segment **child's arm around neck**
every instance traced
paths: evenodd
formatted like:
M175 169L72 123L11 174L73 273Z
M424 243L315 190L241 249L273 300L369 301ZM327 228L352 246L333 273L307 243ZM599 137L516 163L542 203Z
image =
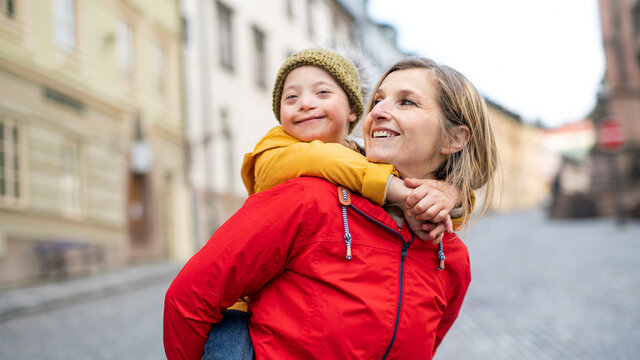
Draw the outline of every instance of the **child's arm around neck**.
M384 204L386 187L389 177L398 174L392 165L386 164L371 163L362 155L340 144L334 143L326 143L319 141L303 142L287 134L280 126L276 126L260 140L253 152L245 155L242 167L242 177L249 194L265 190L291 179L301 176L313 176L323 178L335 184L339 184L361 194L379 205Z

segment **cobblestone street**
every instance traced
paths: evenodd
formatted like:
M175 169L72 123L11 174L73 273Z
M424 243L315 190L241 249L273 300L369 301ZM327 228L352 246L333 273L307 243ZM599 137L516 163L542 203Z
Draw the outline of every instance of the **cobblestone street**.
M459 318L436 354L435 360L483 359L603 359L640 359L640 223L634 222L621 229L610 219L567 221L549 221L538 211L510 215L486 216L464 237L470 249L473 280ZM27 312L0 322L0 359L162 359L162 310L164 293L169 284L165 279L158 277L153 281L102 296L88 297L31 313Z
M458 319L436 355L437 360L480 359L603 359L640 359L640 222L631 223L619 229L611 219L560 221L549 221L539 212L528 212L512 215L488 216L480 221L465 237L470 253L472 268L472 283Z

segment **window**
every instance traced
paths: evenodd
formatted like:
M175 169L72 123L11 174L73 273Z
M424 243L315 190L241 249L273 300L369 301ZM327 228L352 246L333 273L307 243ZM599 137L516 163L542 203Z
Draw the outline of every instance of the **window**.
M267 89L266 58L265 39L265 35L263 31L254 26L253 28L254 46L255 72L255 78L256 84L262 89Z
M154 44L151 49L152 55L152 61L153 73L155 85L157 92L161 95L165 93L165 69L166 67L165 52L162 46L158 44Z
M54 37L56 45L60 48L67 51L74 51L76 44L76 23L75 0L54 0Z
M61 176L60 177L61 205L64 212L69 215L77 215L81 210L81 200L80 177L78 153L78 144L72 141L68 140L62 143L60 155Z
M9 0L0 0L0 34L3 38L3 40L20 41L25 35L24 11L25 1Z
M632 161L631 159L632 165L631 163L630 177L633 182L637 182L640 178L640 151L635 150L637 151L631 151L632 157L631 155Z
M232 10L223 4L219 2L217 4L219 41L220 63L222 67L233 72L234 67L233 62L233 55Z
M134 72L134 64L135 52L133 34L133 29L126 21L121 21L117 24L118 54L118 60L120 69L123 74L129 77L132 77Z
M16 16L16 1L12 0L0 0L0 12L5 18L10 19L14 19Z
M635 38L640 37L640 0L638 3L637 1L632 11L633 25Z
M0 117L0 204L14 205L25 195L22 187L24 172L21 165L21 160L24 155L21 150L21 130L16 123L7 118Z
M292 20L294 17L293 0L286 0L286 13L289 20Z
M314 0L307 0L307 27L308 37L313 38L315 34L315 29L313 12L314 4Z
M188 20L184 15L182 16L181 17L181 36L182 42L185 47L189 44L189 30L188 26L189 26Z
M233 187L235 180L235 171L233 167L234 161L234 153L233 149L234 143L234 135L230 125L228 110L224 108L220 110L220 117L222 140L224 143L224 147L226 155L226 159L223 160L225 164L226 172L227 176L226 181L229 188Z
M338 35L338 30L339 24L338 13L334 10L332 11L331 12L331 19L330 38L334 41L338 41L337 37Z

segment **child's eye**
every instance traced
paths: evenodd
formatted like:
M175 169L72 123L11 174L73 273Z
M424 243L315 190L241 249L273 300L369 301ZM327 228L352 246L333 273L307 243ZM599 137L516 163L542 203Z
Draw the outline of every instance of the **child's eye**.
M290 94L292 95L287 95L285 98L285 100L296 99L297 97L297 95L296 95Z
M381 102L383 100L379 98L377 98L372 101L372 105L374 105L374 106Z
M328 90L324 89L323 90L319 90L318 93L320 95L324 95L332 93Z

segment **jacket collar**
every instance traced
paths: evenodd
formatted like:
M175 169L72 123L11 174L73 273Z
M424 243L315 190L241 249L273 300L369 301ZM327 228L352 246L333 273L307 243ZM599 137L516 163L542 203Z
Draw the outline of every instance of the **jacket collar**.
M372 219L401 234L406 239L411 239L412 235L406 222L403 219L403 224L400 230L396 222L384 208L378 205L373 203L361 195L356 193L351 193L352 205Z

